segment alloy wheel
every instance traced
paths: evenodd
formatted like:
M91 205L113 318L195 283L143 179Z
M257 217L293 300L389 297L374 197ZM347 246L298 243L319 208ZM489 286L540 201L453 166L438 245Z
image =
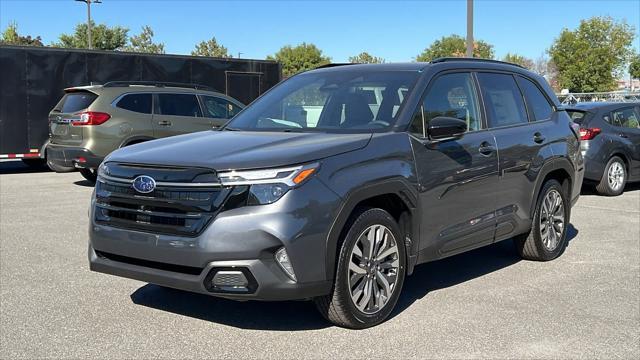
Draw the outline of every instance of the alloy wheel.
M546 194L542 202L540 217L540 234L543 244L548 251L554 251L557 247L562 237L565 225L565 212L564 205L561 194L557 190L553 189Z
M608 181L610 188L614 191L618 191L623 186L624 182L625 172L624 167L620 162L614 161L610 166L608 172Z
M395 289L398 278L399 266L399 258L398 245L392 232L386 227L382 225L372 225L363 231L354 245L349 259L348 282L351 298L355 306L362 312L368 314L374 314L380 311L387 304Z

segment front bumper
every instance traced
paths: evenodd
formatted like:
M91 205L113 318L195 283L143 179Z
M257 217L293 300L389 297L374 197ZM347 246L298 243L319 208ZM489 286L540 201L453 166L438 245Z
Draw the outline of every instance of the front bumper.
M306 299L328 294L331 290L332 280L327 278L325 267L328 232L342 203L340 198L317 179L311 179L301 187L291 190L278 201L270 205L246 206L222 212L197 236L193 237L153 233L98 224L94 220L94 203L91 207L89 235L90 239L88 256L91 270L199 293L239 300L285 300ZM210 291L207 277L211 272L220 268L247 269L256 282L256 288L251 292L243 293ZM274 253L284 246L296 274L297 281L291 280L275 261Z
M284 300L305 299L328 294L332 285L332 281L321 281L305 283L295 283L286 276L275 262L262 259L229 261L212 261L203 268L200 274L189 274L173 271L153 268L110 259L106 255L99 256L90 244L89 249L90 270L137 280L182 290L203 294L238 300L266 300L271 301ZM221 292L212 292L207 284L210 280L209 274L218 269L230 269L228 268L247 269L255 279L256 289L251 293Z
M47 161L59 166L66 167L88 168L95 169L99 166L104 159L103 157L95 155L90 151L82 147L48 144L46 148L46 153Z

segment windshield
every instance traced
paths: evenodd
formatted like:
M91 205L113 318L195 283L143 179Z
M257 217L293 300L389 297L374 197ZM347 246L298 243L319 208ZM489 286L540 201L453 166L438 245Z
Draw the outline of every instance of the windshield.
M417 71L341 71L304 72L282 83L259 99L228 123L226 129L233 130L297 131L325 131L368 132L387 129L393 125L401 107L407 97L419 75Z

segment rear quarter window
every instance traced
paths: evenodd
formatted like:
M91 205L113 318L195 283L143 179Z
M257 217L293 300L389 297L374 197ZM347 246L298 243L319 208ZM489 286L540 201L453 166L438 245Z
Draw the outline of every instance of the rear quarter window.
M152 110L152 94L129 94L124 96L117 102L116 107L135 112L147 114L151 114Z
M98 95L86 91L81 92L73 92L65 94L55 109L63 113L74 113L86 109L97 99Z
M538 121L550 119L553 113L553 109L546 97L541 91L536 84L529 80L519 76L517 76L517 81L524 95L527 105L533 116L533 121Z
M583 111L570 110L566 110L570 118L573 122L577 124L582 125L585 123L587 113Z

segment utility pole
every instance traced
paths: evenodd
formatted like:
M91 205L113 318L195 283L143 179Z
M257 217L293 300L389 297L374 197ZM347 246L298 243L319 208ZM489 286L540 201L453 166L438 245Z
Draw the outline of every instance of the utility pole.
M83 2L87 4L87 29L88 45L88 49L92 49L92 45L91 24L91 4L94 3L96 4L101 3L101 0L74 0L76 1Z
M238 52L238 60L240 58L243 53L242 52Z
M467 25L466 48L466 57L473 57L474 40L473 39L473 0L467 0Z

